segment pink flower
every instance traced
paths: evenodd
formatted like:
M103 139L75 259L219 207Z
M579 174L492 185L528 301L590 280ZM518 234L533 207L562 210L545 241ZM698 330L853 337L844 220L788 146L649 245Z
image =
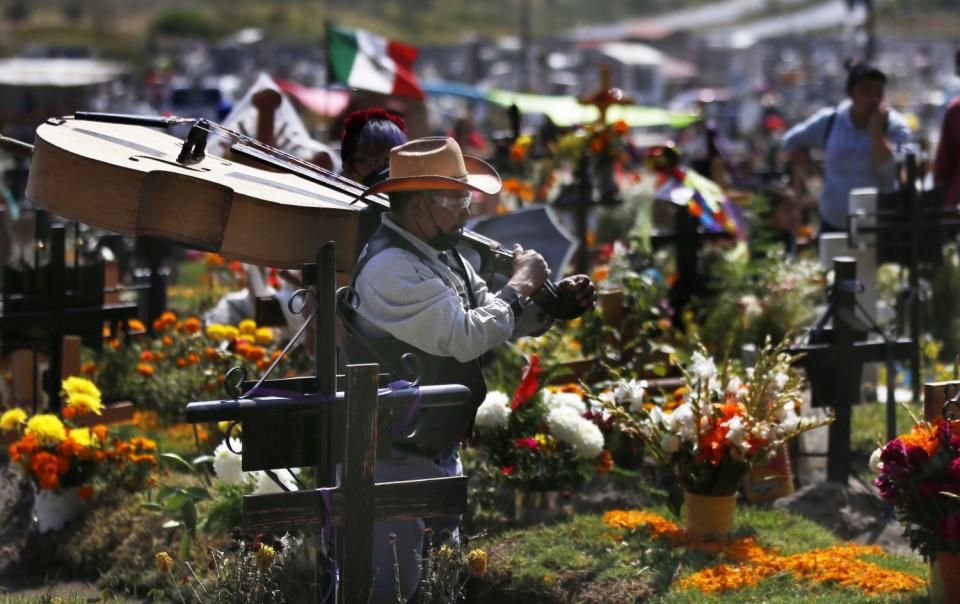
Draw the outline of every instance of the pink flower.
M506 466L502 467L502 471L503 475L508 476L512 474L514 470L514 466L510 465L511 466Z
M960 512L952 512L939 521L939 531L944 538L949 541L960 541Z

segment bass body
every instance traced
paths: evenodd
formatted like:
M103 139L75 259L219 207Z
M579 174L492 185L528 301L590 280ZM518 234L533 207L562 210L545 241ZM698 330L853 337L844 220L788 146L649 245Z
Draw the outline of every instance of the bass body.
M304 262L314 262L320 245L328 240L337 243L337 271L350 272L357 250L357 236L361 205L354 203L354 196L286 173L264 170L210 155L188 165L177 161L185 141L149 127L57 117L38 127L26 192L27 199L53 214L126 235L153 236L253 264L283 268L299 268Z

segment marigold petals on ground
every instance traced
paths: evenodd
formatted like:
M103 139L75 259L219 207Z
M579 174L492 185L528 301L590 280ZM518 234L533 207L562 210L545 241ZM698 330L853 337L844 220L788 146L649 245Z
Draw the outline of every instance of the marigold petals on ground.
M849 543L782 557L776 550L764 548L750 536L727 542L692 542L681 527L658 515L640 510L610 510L603 515L603 523L611 528L630 529L646 527L652 538L669 540L674 545L715 553L725 559L743 563L738 565L723 563L701 570L681 579L677 586L681 589L695 589L707 593L718 593L750 587L773 575L789 572L799 579L822 583L832 583L870 595L910 592L922 589L926 582L920 577L899 571L887 569L859 558L869 555L881 555L885 553L879 546L867 546Z

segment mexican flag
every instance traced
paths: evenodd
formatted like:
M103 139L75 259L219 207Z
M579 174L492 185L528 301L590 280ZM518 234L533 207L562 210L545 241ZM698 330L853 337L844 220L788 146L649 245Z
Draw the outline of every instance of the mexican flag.
M360 29L347 29L331 24L327 24L327 44L328 78L330 82L341 82L351 87L396 96L411 97L422 100L425 96L414 75L413 66L418 51L415 47L404 45Z

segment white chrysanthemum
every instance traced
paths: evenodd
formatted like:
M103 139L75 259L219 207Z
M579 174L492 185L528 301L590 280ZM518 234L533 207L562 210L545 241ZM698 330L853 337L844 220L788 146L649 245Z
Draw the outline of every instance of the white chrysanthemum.
M571 445L576 450L578 457L585 459L592 459L602 452L604 445L604 439L602 433L595 423L584 418L573 409L569 407L562 407L549 410L546 418L551 434L559 441Z
M679 450L681 442L679 437L673 434L666 433L662 436L661 443L661 448L664 453L671 454Z
M242 450L242 446L240 440L233 438L229 438L230 448L227 447L227 439L215 448L213 455L213 467L217 478L226 484L237 485L244 483L244 476L241 465L241 456L230 450L231 448L236 451Z
M280 493L285 491L263 471L249 472L249 479L254 485L253 494L261 494ZM273 472L281 482L291 491L295 491L299 489L292 474L286 470L282 469L278 469Z
M553 392L548 390L544 392L543 399L548 409L568 407L576 411L581 415L587 413L587 405L581 396L574 392Z
M869 462L869 467L871 471L875 473L879 473L882 467L882 464L880 460L882 451L882 448L878 447L871 455Z
M626 381L621 380L617 385L613 392L614 398L619 404L628 406L629 411L634 412L640 412L643 408L643 401L648 383L644 380L637 380L631 379Z
M483 429L494 429L505 424L511 411L507 395L499 391L491 391L487 395L477 411L475 419L475 427Z

